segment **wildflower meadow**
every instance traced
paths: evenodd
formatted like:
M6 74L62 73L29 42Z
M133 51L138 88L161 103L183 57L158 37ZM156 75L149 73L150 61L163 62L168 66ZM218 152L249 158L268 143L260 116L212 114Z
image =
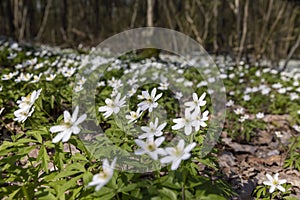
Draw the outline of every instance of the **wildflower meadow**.
M113 59L114 55L108 50L87 48L71 49L56 48L45 46L31 46L3 40L0 46L1 79L0 84L0 128L1 132L0 151L0 199L171 199L228 199L243 195L245 199L298 199L300 194L300 139L300 68L292 69L288 71L280 71L259 64L251 65L241 61L238 65L230 60L221 61L221 57L215 57L214 61L220 72L219 77L224 84L222 91L226 94L226 118L220 134L208 153L204 154L205 142L212 136L209 132L209 127L214 127L212 121L217 116L212 108L214 91L208 86L217 80L213 77L207 79L202 77L211 72L209 65L205 66L200 73L185 58L165 52L160 52L158 56L145 56L137 51L132 51ZM104 70L94 76L93 89L89 88L90 74L78 72L102 66ZM89 97L93 91L95 95L91 104L83 104L82 98Z

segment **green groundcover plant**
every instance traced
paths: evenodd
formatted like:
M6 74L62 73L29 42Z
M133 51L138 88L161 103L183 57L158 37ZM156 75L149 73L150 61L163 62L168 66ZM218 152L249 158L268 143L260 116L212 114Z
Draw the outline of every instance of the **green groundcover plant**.
M2 136L0 148L1 197L5 199L176 199L180 198L189 199L205 198L210 199L225 199L233 194L229 185L223 180L218 172L217 164L214 155L210 154L203 158L199 157L201 148L209 121L209 98L205 87L196 87L197 80L192 80L191 72L183 66L178 68L183 78L177 81L178 88L195 87L195 92L186 97L181 93L172 94L168 87L168 79L166 75L153 73L152 76L160 76L161 82L139 88L135 84L135 77L128 81L132 89L126 94L121 94L118 90L122 85L121 76L133 67L129 63L130 55L107 63L108 68L98 83L98 94L96 99L97 117L104 134L115 145L143 159L153 166L162 166L153 171L141 173L134 173L118 170L118 156L111 157L112 149L108 147L97 149L98 145L94 145L95 151L89 150L78 135L86 134L81 124L89 119L89 109L83 114L79 114L81 108L79 104L72 109L72 94L81 92L86 81L86 77L82 77L77 83L75 77L84 61L86 50L82 49L81 53L71 50L63 50L44 47L36 47L20 46L16 43L5 42L1 46L1 106ZM141 68L146 65L155 69L168 66L164 62L148 59L136 59L135 65ZM117 114L122 115L128 131L126 133L112 117ZM153 111L163 105L169 120L163 121L161 117ZM103 137L99 136L96 140L105 147ZM137 131L131 129L134 124L140 125L141 129ZM129 111L123 108L130 97ZM184 102L183 109L178 102L181 98ZM177 65L173 62L170 67L177 70ZM101 59L110 61L103 53ZM145 165L144 162L136 165ZM205 169L200 168L205 165Z
M210 95L213 91L207 88L208 82L214 82L214 78L206 80L180 57L161 54L158 58L144 57L135 53L130 53L113 60L108 56L109 52L102 50L93 58L96 63L101 63L106 69L97 82L97 90L95 105L97 124L104 131L96 135L91 135L83 126L91 120L92 109L82 108L80 104L73 106L74 94L87 95L89 91L85 89L89 77L78 77L77 72L85 66L88 54L94 50L86 49L75 50L44 47L21 46L16 43L2 41L0 48L1 79L0 84L0 118L1 122L0 165L0 197L4 199L160 199L227 199L237 195L225 180L219 169L216 156L218 150L214 148L210 153L203 157L201 153L210 123L211 103ZM296 71L281 73L266 67L252 66L242 63L237 67L229 62L225 64L218 64L228 97L227 104L227 118L224 130L235 140L248 141L257 136L258 130L267 130L267 124L263 119L270 114L288 114L292 116L290 122L294 127L294 132L284 167L299 169L299 123L300 106L299 95L300 89L299 85L300 73ZM273 177L269 174L263 185L259 185L253 193L254 197L260 198L287 197L291 192L291 185L278 178L277 174ZM137 173L122 170L124 157L133 155L139 159L130 163L137 168L150 167L154 170ZM141 86L137 84L144 81L142 74L158 81ZM112 145L120 148L123 153L121 158ZM130 86L124 94L120 90L125 84ZM175 92L170 87L174 87L179 90ZM130 78L122 79L125 74ZM175 76L174 71L181 76ZM161 109L165 112L155 112ZM208 69L204 69L205 75ZM192 94L188 88L192 88Z

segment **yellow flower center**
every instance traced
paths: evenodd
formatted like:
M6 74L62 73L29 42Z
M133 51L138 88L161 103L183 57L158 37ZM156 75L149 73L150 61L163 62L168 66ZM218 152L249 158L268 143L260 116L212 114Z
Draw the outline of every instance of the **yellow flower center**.
M156 149L156 145L154 143L150 143L150 145L149 143L147 147L149 151L154 151Z
M175 153L174 151L175 156L179 157L180 156L182 155L182 151L177 148L175 148Z
M71 122L68 122L63 124L68 128L69 128L73 125L72 124Z
M104 171L103 171L99 173L98 176L100 179L107 179L108 177L108 173L107 173Z
M272 184L273 182L273 185L278 185L278 181L277 180L273 180Z
M149 97L146 101L149 103L153 103L153 100L150 98Z

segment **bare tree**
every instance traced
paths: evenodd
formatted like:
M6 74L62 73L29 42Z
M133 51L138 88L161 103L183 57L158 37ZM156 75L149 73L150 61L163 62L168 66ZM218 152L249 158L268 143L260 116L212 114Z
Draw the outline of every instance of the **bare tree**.
M56 45L76 46L80 43L89 44L96 44L108 37L129 28L157 25L163 27L168 27L191 36L203 45L208 51L232 56L236 61L252 56L255 62L264 59L271 60L275 63L282 59L288 60L300 55L300 51L297 45L297 39L300 34L300 22L299 3L292 1L265 0L261 1L243 0L213 0L209 1L199 0L169 0L161 1L149 0L145 1L137 0L80 0L75 3L68 0L50 0L46 1L36 0L2 0L0 4L0 34L12 37L17 40L29 40L40 41Z
M299 34L295 43L292 47L288 55L282 68L281 71L283 71L287 68L288 64L288 63L298 47L300 46L300 36Z
M147 26L149 27L153 27L153 14L154 0L147 0Z
M245 48L245 46L244 48L247 33L248 27L248 22L247 24L248 17L249 1L250 0L246 0L244 8L243 25L242 36L240 42L237 58L236 56L236 60L237 64L239 63L243 52L244 52Z
M42 22L39 30L37 34L36 39L38 39L39 40L41 36L45 29L46 24L48 19L50 9L52 4L52 0L48 0L46 6L45 11L44 13Z

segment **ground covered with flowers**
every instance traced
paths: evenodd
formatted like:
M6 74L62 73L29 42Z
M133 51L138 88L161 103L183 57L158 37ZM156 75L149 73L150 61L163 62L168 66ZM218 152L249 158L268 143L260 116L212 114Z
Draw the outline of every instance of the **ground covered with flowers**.
M181 57L162 53L153 57L140 53L132 52L113 59L108 50L86 49L64 49L41 46L21 45L14 42L0 41L0 118L1 122L0 129L0 199L180 199L300 199L300 68L282 72L264 66L241 63L237 65L229 60L221 62L221 58L215 58L226 93L226 118L223 130L216 144L209 154L202 156L202 151L212 117L212 101L210 96L214 91L207 86L215 82L214 78L204 79L205 74L209 73L209 68L204 68L201 74ZM78 73L87 66L92 70L100 65L106 69L96 76L96 96L93 103L90 107L83 106L79 98L89 96L89 76ZM92 128L93 122L97 127Z

